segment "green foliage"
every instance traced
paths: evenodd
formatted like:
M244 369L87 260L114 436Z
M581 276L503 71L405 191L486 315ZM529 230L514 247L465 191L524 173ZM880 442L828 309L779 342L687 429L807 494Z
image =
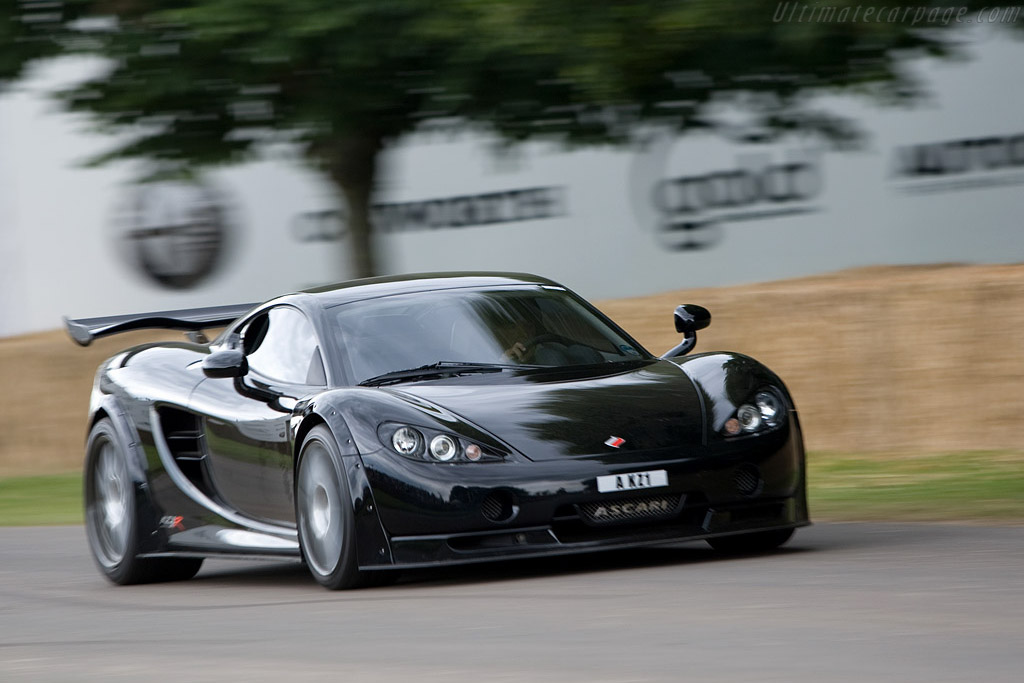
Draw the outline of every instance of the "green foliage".
M22 75L26 66L37 60L61 54L69 44L67 32L67 23L74 18L75 2L67 3L68 7L56 7L51 3L42 3L37 0L5 0L0 5L0 88Z
M684 129L715 124L708 107L728 102L757 113L769 129L825 125L826 119L800 108L808 90L857 87L897 99L913 96L918 90L898 68L900 56L910 49L943 54L950 48L943 38L899 23L775 22L777 2L764 0L711 1L451 0L442 4L420 0L74 0L36 10L34 0L18 0L0 13L0 41L17 49L4 51L0 78L17 76L26 61L63 52L91 53L110 60L110 68L63 96L70 107L93 113L102 125L131 132L134 139L113 155L195 165L235 161L266 142L302 142L314 157L328 156L339 137L357 137L386 143L409 133L426 121L479 122L515 140L548 135L586 142L627 140L638 122L655 121ZM83 30L80 18L94 18Z

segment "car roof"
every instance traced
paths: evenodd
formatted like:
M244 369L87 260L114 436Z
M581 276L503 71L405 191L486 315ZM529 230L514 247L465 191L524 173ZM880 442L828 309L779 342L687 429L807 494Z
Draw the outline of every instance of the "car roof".
M327 307L368 299L406 293L476 287L523 285L544 285L562 287L562 285L543 277L522 273L484 272L436 272L367 278L355 280L303 290L303 293L313 295L322 306Z

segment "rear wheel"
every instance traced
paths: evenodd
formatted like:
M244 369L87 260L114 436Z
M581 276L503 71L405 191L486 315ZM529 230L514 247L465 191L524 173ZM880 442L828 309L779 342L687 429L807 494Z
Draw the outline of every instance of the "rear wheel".
M111 422L105 418L98 421L90 433L87 445L84 479L84 496L86 531L91 552L102 573L112 582L123 585L148 582L180 580L191 578L199 571L203 560L190 558L138 558L138 536L135 484L129 473L126 452Z
M348 484L341 467L340 456L332 435L326 427L318 426L310 431L303 445L298 463L296 499L296 515L301 552L309 570L318 583L332 590L351 588L361 585L363 577L358 568L355 546L354 518Z
M789 540L794 533L794 529L782 529L718 537L706 539L710 546L717 551L732 554L755 553L764 552L778 548Z

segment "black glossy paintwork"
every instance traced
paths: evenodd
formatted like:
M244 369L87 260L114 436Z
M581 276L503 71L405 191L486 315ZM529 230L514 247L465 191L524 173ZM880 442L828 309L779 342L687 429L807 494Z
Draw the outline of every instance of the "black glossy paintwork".
M465 271L457 273L426 273L410 275L388 276L359 279L318 288L308 289L303 293L314 294L325 308L349 302L413 292L463 289L468 288L514 285L544 285L561 287L558 283L543 277L522 273L498 273Z
M776 387L782 391L790 408L794 408L792 400L780 378L753 358L738 353L712 352L675 360L700 389L708 414L710 433L718 436L726 420L732 417L738 407L751 399L758 390L771 386Z
M210 354L203 359L202 364L203 371L206 376L213 379L243 377L248 373L248 362L241 350L236 348L227 348Z
M532 373L436 381L399 385L389 390L398 397L414 396L462 416L484 431L496 435L529 460L540 461L590 455L602 455L628 459L631 453L670 446L684 450L701 444L704 437L702 410L698 394L688 377L674 364L664 361L646 361L624 364L626 369L597 367L564 372L537 371ZM626 440L617 450L603 444L613 435Z
M281 407L280 403L290 398L293 405L305 392L279 386L261 396L251 378L207 378L194 389L188 401L188 410L200 416L203 420L207 452L216 489L228 505L246 515L260 520L293 524L295 520L292 498L294 464L291 431L292 412Z
M349 482L358 537L357 550L360 567L415 566L590 549L807 523L802 440L793 403L778 377L750 357L718 352L657 361L644 350L640 359L620 364L492 373L375 387L342 387L340 374L327 363L328 388L275 385L251 373L241 378L208 378L201 367L213 349L228 348L243 319L212 345L175 343L134 347L101 366L93 394L91 419L109 416L131 453L145 553L297 555L293 494L295 459L305 434L316 424L325 424L336 438ZM576 528L564 518L578 503L622 497L596 492L597 475L652 469L667 469L670 485L662 490L685 495L686 505L672 523L604 530ZM470 287L555 283L530 276L475 274L457 278L433 274L408 279L384 278L283 297L254 310L283 302L304 310L329 353L322 317L325 309L348 301L413 291ZM382 421L409 424L471 440L504 457L501 462L445 464L411 460L391 452L377 434ZM185 485L157 416L166 408L197 417L207 473L197 494ZM761 434L725 438L719 431L738 406L769 385L777 388L791 407L782 426ZM489 521L480 511L483 499L494 493L512 498L517 514L502 522ZM740 466L755 466L764 484L754 497L738 493L734 477ZM182 517L181 528L167 528L160 519ZM618 449L604 444L612 436L626 440Z
M758 498L789 498L801 496L803 450L801 437L794 418L770 432L733 439L718 439L706 446L669 444L627 452L604 446L603 450L584 456L557 458L534 462L515 456L502 463L474 464L470 463L450 464L411 461L397 456L384 448L362 455L376 497L380 505L382 522L391 535L404 536L486 530L501 526L487 521L480 512L483 497L496 490L511 491L521 508L514 526L549 525L557 507L596 500L614 500L618 494L600 494L595 487L597 475L666 468L671 486L654 492L698 493L709 503L742 503L747 499L737 491L732 477L738 464L751 463L760 468L765 484Z

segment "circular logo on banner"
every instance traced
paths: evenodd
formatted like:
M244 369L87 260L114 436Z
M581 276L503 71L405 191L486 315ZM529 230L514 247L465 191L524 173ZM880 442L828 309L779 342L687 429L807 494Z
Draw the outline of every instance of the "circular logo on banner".
M195 287L213 275L223 263L230 236L230 224L227 204L221 193L206 183L190 182L159 182L135 186L126 205L120 240L127 259L134 269L155 283L170 289L187 289Z

